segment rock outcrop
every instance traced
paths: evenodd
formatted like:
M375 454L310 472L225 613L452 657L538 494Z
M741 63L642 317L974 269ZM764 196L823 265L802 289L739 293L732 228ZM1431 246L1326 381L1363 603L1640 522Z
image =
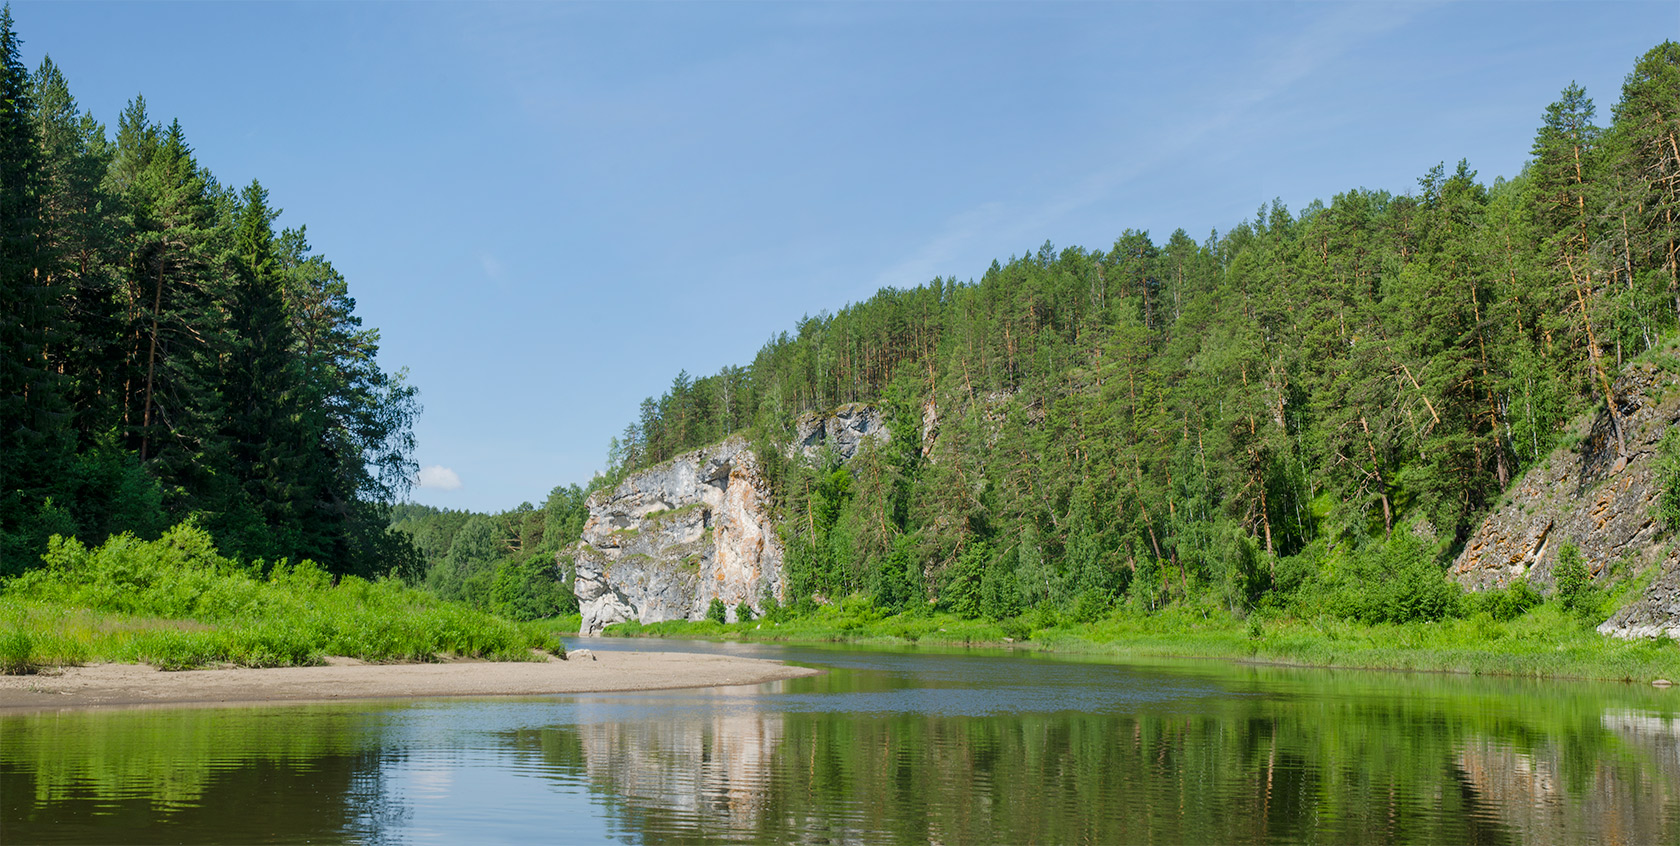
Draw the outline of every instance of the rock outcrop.
M769 493L753 454L743 439L733 438L717 445L686 453L660 465L631 474L612 490L595 492L588 500L589 516L578 545L571 551L576 570L575 588L582 615L581 634L592 635L611 623L634 619L644 623L683 619L702 620L713 598L723 600L732 622L742 602L758 611L767 597L783 600L783 547L765 508Z
M866 441L884 442L890 438L884 415L875 407L861 403L851 403L837 407L828 413L809 412L800 416L796 422L794 438L790 454L801 455L808 460L816 459L823 448L827 447L843 462L851 459Z
M1630 366L1613 386L1624 446L1619 449L1613 421L1605 410L1577 434L1580 442L1574 449L1559 449L1523 477L1473 535L1451 567L1450 575L1471 591L1504 586L1521 577L1542 588L1550 588L1559 550L1568 543L1577 547L1595 580L1621 561L1633 573L1660 560L1663 571L1650 587L1599 628L1603 633L1629 636L1668 633L1680 637L1680 559L1665 550L1665 540L1653 506L1662 489L1656 477L1656 446L1680 415L1680 388L1673 377L1651 362Z

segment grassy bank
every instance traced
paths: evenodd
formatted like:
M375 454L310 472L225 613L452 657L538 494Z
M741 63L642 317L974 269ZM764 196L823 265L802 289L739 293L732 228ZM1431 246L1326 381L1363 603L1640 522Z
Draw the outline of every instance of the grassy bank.
M613 625L606 635L874 645L925 644L991 646L1142 657L1193 657L1312 666L1450 672L1486 675L1650 681L1660 678L1680 681L1680 644L1668 638L1628 641L1599 635L1581 616L1552 603L1541 604L1505 621L1485 612L1431 622L1364 624L1326 616L1308 620L1289 616L1239 618L1220 608L1173 606L1151 614L1122 609L1092 622L1067 621L1033 614L1002 621L967 620L946 614L883 615L863 601L846 600L805 615L724 625L711 621Z
M328 654L372 661L426 661L448 656L530 661L542 649L564 654L557 637L563 621L520 624L442 600L392 580L369 581L348 576L335 585L326 573L307 561L299 565L238 562L219 556L206 532L184 523L152 543L122 535L91 551L75 540L54 539L44 566L6 582L0 592L0 672L25 673L49 666L101 661L148 663L168 670L219 665L266 667L320 664Z

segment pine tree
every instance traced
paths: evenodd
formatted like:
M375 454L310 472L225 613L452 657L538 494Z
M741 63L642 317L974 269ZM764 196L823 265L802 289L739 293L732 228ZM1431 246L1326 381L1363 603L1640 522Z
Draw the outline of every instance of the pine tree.
M1548 106L1545 119L1533 145L1532 180L1536 204L1535 217L1551 263L1551 272L1567 295L1573 316L1560 316L1559 331L1578 337L1591 371L1593 386L1599 391L1614 425L1619 454L1626 456L1625 438L1601 348L1597 295L1592 256L1595 233L1594 179L1597 175L1599 130L1592 122L1595 108L1583 89L1573 83L1565 89L1560 100Z

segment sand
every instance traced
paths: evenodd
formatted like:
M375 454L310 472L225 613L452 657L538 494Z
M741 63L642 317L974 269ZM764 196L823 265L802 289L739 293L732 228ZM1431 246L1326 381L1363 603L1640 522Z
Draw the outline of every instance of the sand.
M763 660L704 654L611 651L531 663L477 661L416 664L367 664L350 659L330 659L327 666L262 669L235 668L164 672L145 665L107 664L59 668L24 676L0 676L0 714L90 708L313 702L389 698L520 696L752 684L812 675L820 671Z

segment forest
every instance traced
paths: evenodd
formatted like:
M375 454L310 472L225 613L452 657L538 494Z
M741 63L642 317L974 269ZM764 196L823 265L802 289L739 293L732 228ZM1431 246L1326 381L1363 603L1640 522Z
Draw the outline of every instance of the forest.
M1181 600L1221 605L1235 612L1306 604L1373 622L1447 615L1455 602L1441 571L1504 489L1554 448L1577 415L1604 408L1619 428L1611 385L1623 364L1661 351L1680 321L1680 44L1665 41L1637 59L1604 126L1588 93L1572 83L1542 110L1527 166L1513 178L1484 183L1468 161L1433 166L1404 194L1359 188L1293 212L1274 200L1248 221L1198 241L1180 228L1160 243L1147 232L1124 231L1107 250L1042 246L991 266L977 282L942 278L805 319L764 346L751 364L696 379L683 371L610 445L611 478L741 430L756 439L777 493L795 606L860 594L888 613L934 607L966 617L1011 618L1032 610L1090 621L1122 602L1147 612ZM782 455L798 415L851 402L873 403L885 412L892 439L848 462L793 463Z
M416 388L378 363L379 332L362 325L344 277L309 244L304 226L275 230L280 211L259 182L228 187L198 163L181 123L156 120L137 95L119 117L114 135L79 107L61 70L48 57L31 73L19 60L19 42L8 7L0 15L0 315L0 473L0 578L39 565L50 535L74 536L93 545L124 531L149 538L186 519L212 534L220 551L241 560L315 560L335 574L418 576L420 561L404 538L389 531L387 508L407 493L414 472L412 424L420 409Z

